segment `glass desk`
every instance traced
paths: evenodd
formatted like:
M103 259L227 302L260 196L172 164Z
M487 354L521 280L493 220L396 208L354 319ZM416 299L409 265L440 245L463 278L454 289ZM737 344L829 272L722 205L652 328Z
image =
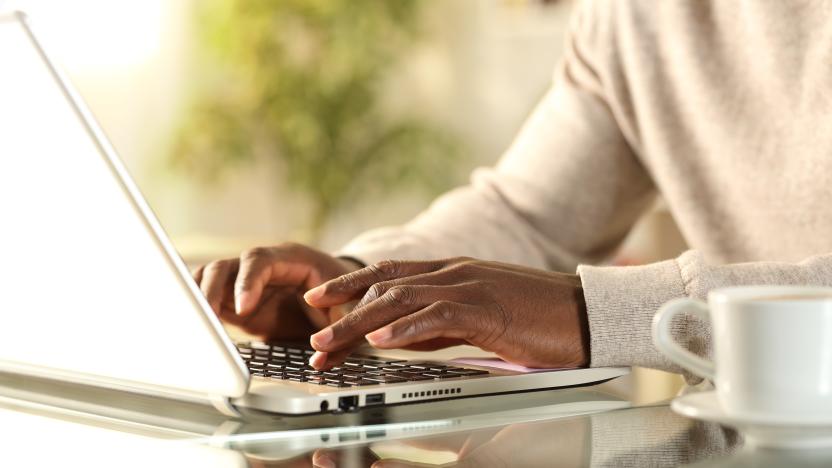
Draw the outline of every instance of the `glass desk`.
M250 414L241 420L225 418L208 407L0 374L0 435L2 439L0 466L102 466L299 467L430 466L607 467L718 466L753 467L832 466L832 450L790 452L746 448L737 432L712 424L687 419L672 412L666 401L632 404L615 381L596 386L381 408L345 414L292 417Z

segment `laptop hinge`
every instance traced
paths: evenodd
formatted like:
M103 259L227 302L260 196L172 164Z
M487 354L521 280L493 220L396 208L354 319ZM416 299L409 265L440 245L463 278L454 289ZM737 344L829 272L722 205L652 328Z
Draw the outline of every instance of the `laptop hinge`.
M242 415L233 404L230 399L231 398L220 396L215 396L210 399L212 405L222 414L230 417L241 418Z

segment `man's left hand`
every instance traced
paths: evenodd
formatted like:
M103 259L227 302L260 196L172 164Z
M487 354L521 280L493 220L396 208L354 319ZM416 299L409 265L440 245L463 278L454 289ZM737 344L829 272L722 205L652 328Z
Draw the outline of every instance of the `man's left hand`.
M403 348L430 349L466 343L495 353L506 361L530 367L583 367L589 363L589 336L582 288L579 276L539 270L508 264L464 258L415 262L405 261L385 261L333 279L306 293L305 298L312 307L327 308L361 299L353 311L311 337L311 344L317 351L310 363L319 370L339 364L365 338L374 347L384 349Z

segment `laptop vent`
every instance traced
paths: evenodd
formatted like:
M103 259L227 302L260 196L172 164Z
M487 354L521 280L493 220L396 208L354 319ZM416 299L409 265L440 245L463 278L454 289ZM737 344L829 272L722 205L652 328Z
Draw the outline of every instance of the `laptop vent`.
M461 388L456 387L454 388L447 388L443 389L433 390L415 392L401 393L401 399L433 398L431 397L461 394Z

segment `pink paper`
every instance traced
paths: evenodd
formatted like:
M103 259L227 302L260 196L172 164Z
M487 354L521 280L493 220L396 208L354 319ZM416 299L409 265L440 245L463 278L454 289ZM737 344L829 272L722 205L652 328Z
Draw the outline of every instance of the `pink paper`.
M464 365L469 365L493 368L517 372L526 373L542 372L558 370L565 370L565 368L530 368L515 364L510 363L498 358L458 358L450 361L454 363Z

